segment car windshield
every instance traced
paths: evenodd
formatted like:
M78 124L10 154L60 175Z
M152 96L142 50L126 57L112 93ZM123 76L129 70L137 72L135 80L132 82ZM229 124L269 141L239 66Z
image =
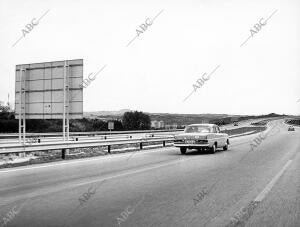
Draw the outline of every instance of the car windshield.
M187 133L207 133L211 132L211 127L209 126L187 126L184 132Z

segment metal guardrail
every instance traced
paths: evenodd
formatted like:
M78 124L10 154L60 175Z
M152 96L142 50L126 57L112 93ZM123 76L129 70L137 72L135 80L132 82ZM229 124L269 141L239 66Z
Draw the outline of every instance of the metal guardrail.
M122 135L105 135L89 137L85 136L83 137L71 136L69 139L69 141L75 141L96 140L102 140L119 139L124 138L129 139L133 138L131 134L126 135L120 134ZM63 141L63 138L61 137L28 137L30 138L26 138L26 143L43 143L56 142ZM20 144L19 140L0 140L0 148L1 150L1 145L18 144ZM153 136L149 136L147 137L151 137Z
M174 129L172 130L144 130L124 131L111 131L113 132L107 131L102 131L82 132L70 132L70 137L72 136L76 137L77 136L86 136L105 135L107 136L112 135L110 136L121 134L133 134L152 133L171 132L176 132L183 131L183 129ZM26 133L26 137L53 137L62 136L62 133L60 132L56 132L58 133ZM19 137L18 133L13 133L9 134L0 134L0 139L17 138Z
M71 136L69 140L70 141L81 141L96 140L94 141L101 140L110 140L127 139L131 139L134 137L139 137L140 134L136 133L138 134L119 134L107 135L87 136ZM59 142L63 142L63 141L62 137L30 137L26 138L25 143L29 144L38 143L47 143L54 142L52 143ZM156 132L154 133L142 133L145 135L142 137L151 138L157 138L169 136L173 136L179 132L164 132L158 133L160 132ZM20 144L19 140L13 139L0 140L0 150L2 145L3 146L4 146L16 144Z
M113 145L135 144L139 144L141 150L143 148L143 144L148 143L158 142L162 142L163 146L168 142L174 141L174 136L166 136L158 138L152 137L148 137L136 139L128 138L124 139L114 140L106 141L108 140L100 140L78 141L56 142L55 143L51 142L47 143L47 142L43 143L17 144L8 145L0 147L0 154L24 153L38 152L40 151L44 152L54 150L61 150L63 159L65 158L66 152L70 149L82 148L91 147L100 147L107 146L108 153L110 153L112 144ZM241 133L243 134L229 136L230 138L250 133Z
M62 157L64 160L67 150L70 149L82 148L91 147L100 147L107 146L108 150L108 153L110 153L112 145L135 144L139 144L141 149L143 149L143 144L148 143L158 142L162 142L164 147L167 141L175 141L173 136L168 137L158 138L152 138L132 139L128 140L128 139L109 141L74 141L64 142L50 143L30 144L26 144L10 145L0 148L0 154L23 153L27 153L43 151L60 150L62 151Z

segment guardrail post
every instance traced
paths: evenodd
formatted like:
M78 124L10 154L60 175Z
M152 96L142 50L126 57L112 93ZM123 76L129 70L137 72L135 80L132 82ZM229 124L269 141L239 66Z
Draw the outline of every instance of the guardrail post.
M165 147L165 141L163 141L163 147Z
M141 141L140 144L140 149L143 149L143 145Z
M111 154L111 145L108 145L108 153Z
M62 159L65 159L66 155L66 149L62 149Z

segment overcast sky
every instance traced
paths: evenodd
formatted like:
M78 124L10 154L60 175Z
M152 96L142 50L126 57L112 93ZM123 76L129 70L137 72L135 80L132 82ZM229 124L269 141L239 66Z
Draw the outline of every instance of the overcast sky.
M161 0L157 1L133 0L128 1L116 0L54 0L50 1L30 0L0 0L0 70L1 74L0 93L0 100L6 101L8 92L14 101L15 77L15 65L20 64L71 59L84 59L84 78L106 66L84 91L84 111L131 109L150 112L187 113L263 114L272 113L300 114L300 0L253 0L249 1L233 0ZM15 44L18 39L23 36L22 29L35 18L39 18L44 15L35 27ZM158 15L150 26L143 32L138 26L151 20ZM205 74L206 80L201 87L195 82ZM251 29L255 32L254 24L265 24L251 36ZM136 36L129 46L126 45ZM210 78L206 76L213 71ZM137 29L141 31L137 37ZM189 98L183 101L190 94Z

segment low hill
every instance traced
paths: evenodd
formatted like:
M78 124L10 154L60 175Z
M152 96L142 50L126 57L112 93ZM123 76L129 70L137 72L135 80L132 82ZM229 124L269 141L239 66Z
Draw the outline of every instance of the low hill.
M250 116L252 115L239 115L217 114L190 114L156 113L147 113L150 117L152 121L163 121L165 125L170 125L176 123L178 126L196 123L215 123L220 125L227 124L237 121L252 119L266 118L275 117L281 117L286 115L281 115L273 113L266 115ZM93 118L100 119L105 121L113 119L121 119L123 114L128 111L132 111L127 109L116 111L102 111L88 112L84 113L84 118Z

